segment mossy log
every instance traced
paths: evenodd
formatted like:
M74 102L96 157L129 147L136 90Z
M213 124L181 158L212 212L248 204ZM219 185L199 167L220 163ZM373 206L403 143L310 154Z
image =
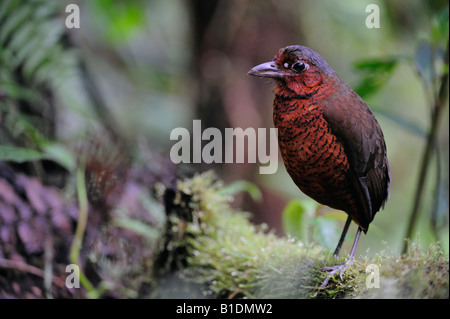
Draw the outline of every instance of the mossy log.
M336 262L331 256L331 252L315 244L309 244L290 238L278 238L264 226L256 226L250 222L248 213L232 209L229 203L232 199L228 190L210 171L179 182L168 209L168 227L166 228L165 261L171 260L172 266L160 282L159 293L160 297L231 298L449 298L449 259L437 245L432 245L426 251L411 243L408 255L394 256L383 251L373 257L359 257L344 272L342 280L337 275L329 281L326 287L320 287L328 273L321 271L322 267L345 262L344 258ZM187 218L187 210L191 214Z
M321 271L322 267L344 262L333 260L330 251L316 244L303 242L292 238L278 237L265 226L252 224L249 220L250 214L231 207L233 195L244 188L255 194L256 190L245 183L224 185L211 171L172 183L171 173L167 178L153 178L148 170L136 167L134 173L121 183L120 200L123 204L110 209L104 205L102 210L91 206L78 264L93 287L82 284L79 288L70 288L65 284L68 274L65 270L70 261L69 253L78 216L77 205L54 188L42 185L36 178L31 178L3 166L0 170L0 221L3 237L10 236L0 243L0 297L7 298L253 298L448 298L449 268L448 258L437 245L430 246L428 250L423 250L411 243L408 255L393 256L383 252L374 257L359 257L345 272L342 280L337 276L331 279L325 288L320 287L327 274ZM366 269L379 270L379 278L366 273ZM49 269L51 281L46 285L44 270ZM154 196L156 192L163 200L162 206Z

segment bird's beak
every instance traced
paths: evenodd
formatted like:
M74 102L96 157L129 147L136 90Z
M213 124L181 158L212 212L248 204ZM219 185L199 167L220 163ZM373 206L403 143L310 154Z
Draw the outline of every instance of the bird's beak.
M282 79L285 75L283 71L279 68L278 67L274 61L270 61L270 62L263 63L256 66L251 69L248 73L248 75L251 75L261 77L265 77L278 79Z

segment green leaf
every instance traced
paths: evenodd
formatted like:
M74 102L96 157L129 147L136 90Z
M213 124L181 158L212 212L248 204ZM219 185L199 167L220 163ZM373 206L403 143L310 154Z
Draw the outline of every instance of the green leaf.
M365 71L374 72L382 72L391 71L398 61L398 58L392 57L390 58L379 58L367 59L356 61L353 64L356 69Z
M339 237L339 227L337 227L337 218L332 218L323 216L319 216L314 218L312 222L314 226L314 239L322 246L329 248L334 248L338 241Z
M52 160L56 162L64 167L68 170L71 170L75 168L75 162L71 154L65 150L62 146L56 143L50 143L44 147L44 152L39 151L34 149L29 149L20 147L0 145L0 161L9 161L19 163L30 161L41 160Z
M293 200L288 203L283 211L282 216L282 222L283 228L285 233L293 237L301 240L307 242L309 237L308 228L312 216L316 210L318 205L315 201L307 200Z
M444 43L448 40L449 32L449 9L448 4L444 9L437 13L433 16L431 21L432 23L432 35L431 39L434 45L435 44Z
M14 83L10 82L8 82L0 81L0 85L7 96L11 98L24 99L28 100L32 100L37 98L37 95L32 89L24 87ZM7 52L6 51L6 50L2 52L3 53Z
M10 161L18 163L22 163L27 161L31 161L45 159L46 155L36 150L17 147L9 146L0 146L0 161Z
M54 161L61 165L65 168L70 171L74 170L76 165L76 162L72 154L65 149L61 144L56 143L52 143L50 142L43 146L43 148L46 158Z
M261 192L257 186L251 182L240 180L241 181L236 181L222 188L218 193L224 196L231 196L235 195L240 192L245 191L249 193L253 200L258 202L262 200L262 196Z
M417 49L415 53L414 62L415 67L418 74L422 79L427 86L431 86L434 81L434 73L433 66L434 54L433 52L435 48L429 43L422 43Z
M141 29L146 20L144 5L143 1L124 1L102 0L97 1L90 1L89 4L93 13L97 19L102 22L103 30L105 39L113 43L120 43L129 39Z
M117 227L125 228L126 229L130 230L139 235L143 236L152 240L157 240L155 239L159 238L160 234L155 228L151 227L143 222L126 218L118 218L114 219L113 224Z
M17 8L13 8L13 10L8 10L11 8L1 8L0 12L0 16L2 16L2 28L0 28L0 43L3 47L7 39L22 25L26 22L29 21L29 17L32 13L33 9L31 6L18 6Z
M363 73L363 75L360 81L356 86L354 90L364 99L371 95L377 92L388 80L390 76L394 70L400 59L399 57L390 57L388 58L381 58L367 59L354 62L353 64L355 68Z

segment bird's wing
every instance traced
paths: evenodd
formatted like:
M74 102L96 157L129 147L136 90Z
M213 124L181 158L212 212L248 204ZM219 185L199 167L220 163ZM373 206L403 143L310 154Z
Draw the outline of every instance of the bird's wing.
M386 151L385 141L381 129L372 112L365 102L352 90L344 90L347 94L337 95L329 99L328 103L323 106L323 113L325 118L329 124L331 130L336 135L343 145L351 167L348 177L354 189L352 190L364 216L363 223L368 225L373 219L375 214L385 202L389 195L390 171Z

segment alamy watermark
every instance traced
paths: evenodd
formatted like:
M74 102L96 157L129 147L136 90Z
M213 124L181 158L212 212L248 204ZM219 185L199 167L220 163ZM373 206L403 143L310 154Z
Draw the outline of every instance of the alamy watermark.
M65 13L69 13L66 18L65 23L66 27L69 29L76 28L80 28L80 10L78 5L74 4L70 4L66 6Z
M65 283L66 287L69 288L80 288L80 269L78 265L74 264L70 264L66 266L65 273L69 273L66 278Z
M254 163L258 162L264 165L259 167L259 174L274 174L278 168L278 153L277 128L246 128L245 130L241 128L225 128L223 133L218 128L210 127L202 130L201 124L201 120L193 120L192 135L188 129L181 127L175 128L171 131L170 140L174 140L178 141L172 147L170 151L170 157L172 162L176 164L181 163L245 163ZM203 146L202 141L210 141ZM267 129L269 133L267 138Z
M366 280L366 288L370 289L375 288L380 288L380 277L379 266L375 264L369 264L366 268L365 270L367 275Z
M369 4L368 6L367 4L365 11L366 13L370 13L366 18L365 23L366 27L370 29L375 28L380 28L380 10L378 5L374 4Z
M75 288L80 288L80 269L78 265L74 264L70 264L66 266L65 273L69 273L66 278L65 283L66 287L70 289ZM369 289L376 288L380 288L380 273L379 266L375 264L369 264L365 270L367 275L366 280L366 288Z
M68 4L64 12L69 13L66 18L65 24L68 29L80 28L80 10L78 5L74 4ZM370 29L375 28L380 28L380 10L378 4L370 4L366 6L365 11L367 13L371 13L367 17L365 21L366 27Z

